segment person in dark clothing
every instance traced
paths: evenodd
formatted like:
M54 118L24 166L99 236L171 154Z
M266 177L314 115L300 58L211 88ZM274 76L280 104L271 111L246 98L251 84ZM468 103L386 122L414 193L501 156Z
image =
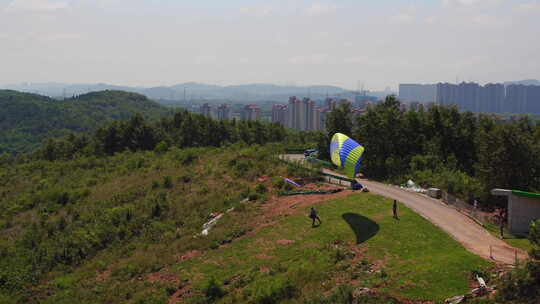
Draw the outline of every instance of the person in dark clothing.
M504 223L505 218L504 209L501 208L499 212L499 220L500 238L503 239L504 237Z
M398 219L397 210L397 202L395 199L393 202L393 208L392 206L393 213L393 217L396 219Z
M318 218L317 212L312 206L311 208L309 217L312 219L312 227L316 227L315 222L317 219L318 221L319 222L317 226L319 226L322 222L319 217Z

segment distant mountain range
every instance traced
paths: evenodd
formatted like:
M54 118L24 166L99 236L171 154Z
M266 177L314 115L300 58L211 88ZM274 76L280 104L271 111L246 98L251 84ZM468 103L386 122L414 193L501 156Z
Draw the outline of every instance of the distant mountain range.
M290 96L306 97L310 97L314 99L322 99L328 96L332 97L353 99L357 93L353 91L334 86L323 85L313 86L284 86L269 84L252 84L225 86L211 85L193 82L168 86L151 87L149 88L139 87L119 86L100 83L101 84L77 84L55 83L28 83L0 86L1 88L39 94L54 97L70 97L96 91L111 90L118 90L142 94L151 99L158 100L175 100L179 101L188 100L224 100L244 102L272 101L281 102L286 102ZM372 92L367 92L367 94L379 97L389 92L380 92L380 94L369 94Z
M504 82L504 84L505 86L514 84L529 85L533 85L540 86L540 81L535 79L531 79L527 80L517 81L512 81Z

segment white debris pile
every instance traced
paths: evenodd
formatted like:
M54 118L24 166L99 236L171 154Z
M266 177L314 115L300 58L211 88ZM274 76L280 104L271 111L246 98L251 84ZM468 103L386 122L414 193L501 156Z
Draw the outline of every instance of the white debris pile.
M211 217L209 221L203 225L203 229L200 235L207 236L211 228L216 225L218 221L224 214L222 213L210 213L209 217ZM245 203L249 201L249 198L246 198L239 202L241 203ZM235 209L236 208L232 207L225 212L229 213L235 210Z
M415 184L412 180L408 180L406 183L401 185L400 188L404 189L408 191L416 192L421 193L426 193L427 191L427 190L422 188Z
M211 215L212 219L203 225L203 229L201 233L203 236L207 236L211 228L217 224L217 221L224 215L221 213L216 215L212 214Z
M474 289L470 292L467 294L455 296L450 298L446 299L444 303L447 304L457 304L467 302L467 300L485 295L490 292L494 292L495 286L487 286L485 280L477 275L476 274L476 278L479 284L479 287Z

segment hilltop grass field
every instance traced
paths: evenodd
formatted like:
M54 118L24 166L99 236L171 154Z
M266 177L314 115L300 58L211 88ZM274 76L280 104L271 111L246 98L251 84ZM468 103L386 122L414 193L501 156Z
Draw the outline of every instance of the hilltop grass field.
M296 298L295 302L316 302L336 292L336 286L345 283L350 284L352 288L359 287L375 288L384 294L397 299L430 300L441 301L448 297L470 291L469 284L472 271L483 271L490 263L470 253L444 232L403 205L399 205L399 220L392 218L391 201L380 196L362 193L320 203L315 206L323 220L322 226L312 228L307 209L300 211L260 230L256 235L244 238L226 247L210 251L187 262L175 265L171 270L183 278L192 280L194 288L202 291L209 280L229 283L228 291L221 302L262 302L271 297Z

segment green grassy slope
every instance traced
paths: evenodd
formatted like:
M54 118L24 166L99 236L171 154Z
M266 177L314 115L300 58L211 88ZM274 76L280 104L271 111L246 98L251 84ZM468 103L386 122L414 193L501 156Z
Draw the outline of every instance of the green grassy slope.
M139 94L117 91L106 91L90 93L60 101L39 95L7 90L0 90L0 153L5 152L11 153L33 151L47 138L52 138L66 135L72 132L90 132L107 122L115 120L127 120L139 112L147 118L156 119L168 113L167 109Z
M301 299L322 298L340 283L348 282L355 287L376 287L381 291L398 298L430 300L440 301L448 297L467 292L471 271L484 269L490 263L470 253L445 233L406 207L400 206L400 220L393 219L391 213L391 201L378 196L367 194L359 194L318 204L323 223L319 228L312 228L305 209L293 216L281 220L279 224L268 226L252 237L243 239L223 249L208 252L185 263L174 265L174 272L187 279L191 279L195 288L203 289L207 281L213 277L222 282L234 282L238 285L221 301L226 304L231 298L240 302L257 300L272 292L266 289L267 282L277 282L276 290L291 285L300 289L295 295ZM365 272L370 268L374 269L373 273Z
M402 298L439 300L468 290L470 271L487 267L489 263L469 253L446 234L404 206L400 206L400 221L391 218L390 201L376 195L358 194L317 204L323 224L313 229L304 208L296 208L290 216L272 215L271 211L281 202L272 197L284 185L280 176L298 177L309 176L305 169L282 163L276 156L280 146L250 147L235 145L225 148L172 149L167 152L126 152L103 158L87 157L69 161L36 161L15 165L0 165L0 303L163 303L175 299L193 303L276 303L348 303L353 287L372 287L379 294L367 296L366 303L395 301ZM232 207L236 210L225 214L207 237L198 236L210 213L224 212ZM248 203L239 203L245 196L253 199Z
M245 221L228 219L232 224L215 231L222 231L204 239L193 239L211 212L222 212L235 205L243 198L261 199L267 194L255 192L256 178L263 175L273 176L282 175L297 176L303 170L280 163L276 156L276 147L246 147L236 145L228 148L212 148L172 149L165 153L143 152L136 153L126 152L103 158L87 157L69 161L35 161L16 165L0 164L0 303L9 300L16 303L36 299L40 302L52 295L60 294L65 287L71 296L67 302L72 304L75 293L82 296L81 302L108 302L109 297L118 302L113 289L99 288L99 283L92 280L100 268L113 269L112 283L132 286L137 290L138 286L129 282L138 275L164 267L178 253L190 249L203 250L214 247L245 232L250 227ZM239 213L240 218L255 211L250 207L243 207ZM133 256L135 261L126 266L121 258ZM72 279L75 271L81 280ZM71 279L63 279L67 274ZM87 298L84 292L90 292Z

